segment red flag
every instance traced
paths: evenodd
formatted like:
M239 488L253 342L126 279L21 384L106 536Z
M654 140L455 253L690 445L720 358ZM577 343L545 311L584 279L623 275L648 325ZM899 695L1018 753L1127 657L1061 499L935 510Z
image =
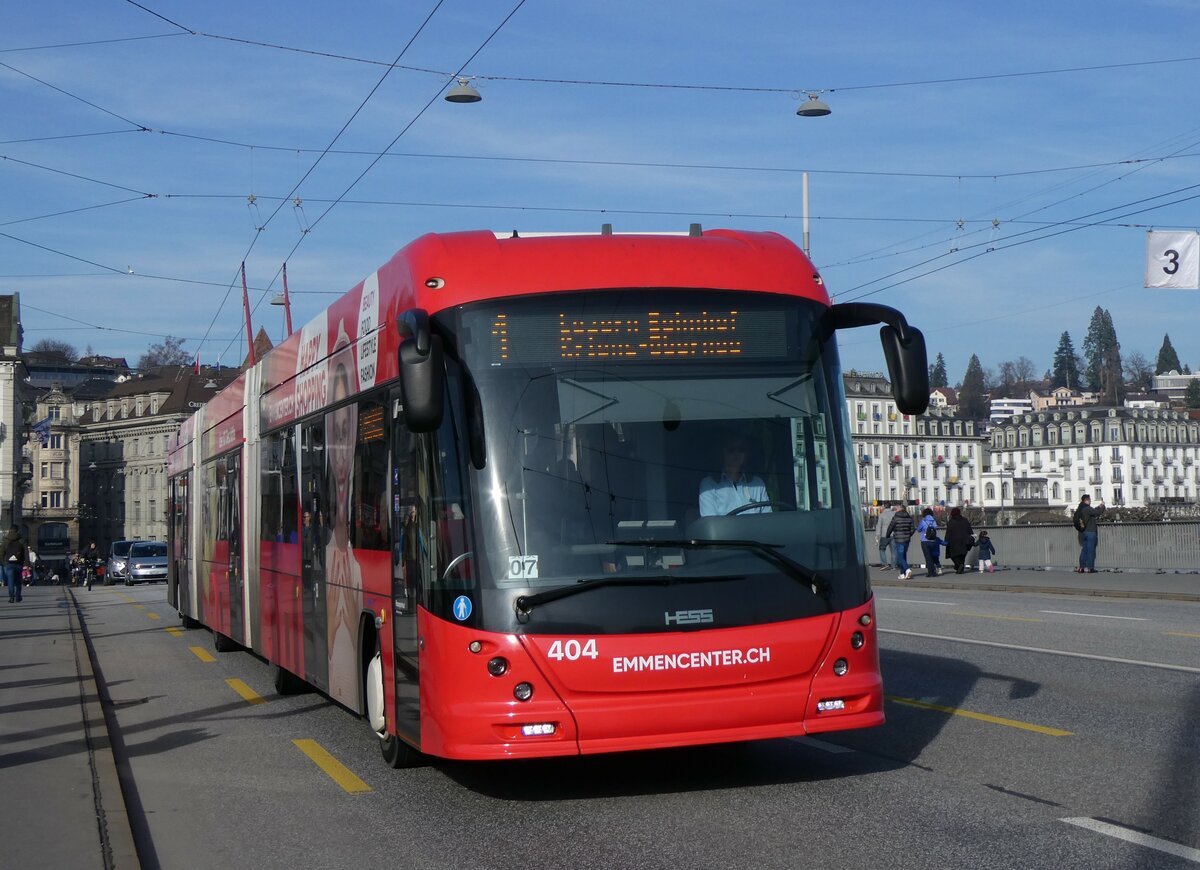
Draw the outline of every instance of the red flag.
M246 322L247 339L249 348L248 361L249 365L253 366L256 362L253 342L254 338L252 331L248 292L244 260L241 266L241 276L243 288L243 300Z

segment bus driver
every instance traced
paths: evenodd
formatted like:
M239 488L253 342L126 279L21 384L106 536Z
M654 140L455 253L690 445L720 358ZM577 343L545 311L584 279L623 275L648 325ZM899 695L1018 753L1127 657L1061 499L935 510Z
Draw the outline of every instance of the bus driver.
M738 434L729 434L724 441L722 472L705 478L701 481L699 495L699 516L723 516L740 507L769 500L763 480L755 475L746 476L745 470L747 451L747 440ZM769 505L748 509L741 513L763 513L772 511Z

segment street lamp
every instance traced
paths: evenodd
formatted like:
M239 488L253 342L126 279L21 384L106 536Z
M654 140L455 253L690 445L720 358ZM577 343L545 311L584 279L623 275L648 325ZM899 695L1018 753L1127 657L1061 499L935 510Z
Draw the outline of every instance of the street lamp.
M827 104L820 100L818 93L808 93L808 100L797 109L796 114L803 117L819 117L831 114L831 109Z

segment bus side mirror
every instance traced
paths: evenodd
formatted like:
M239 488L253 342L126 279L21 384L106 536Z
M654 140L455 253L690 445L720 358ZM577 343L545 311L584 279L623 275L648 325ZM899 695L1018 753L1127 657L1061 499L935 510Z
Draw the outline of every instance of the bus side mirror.
M881 342L897 407L903 414L921 414L927 410L929 399L929 376L925 340L920 330L908 324L902 313L891 307L870 303L853 302L833 305L828 314L830 330L858 327L878 323L884 324L880 331Z
M898 330L889 324L880 329L880 338L892 385L894 399L900 412L904 414L921 414L927 410L930 394L926 346L923 334L915 327L908 327L908 340L904 340Z
M413 309L400 315L398 324L401 340L399 351L400 380L405 423L412 432L427 432L436 430L441 424L444 407L444 388L445 370L441 337L431 333L427 312L420 309Z

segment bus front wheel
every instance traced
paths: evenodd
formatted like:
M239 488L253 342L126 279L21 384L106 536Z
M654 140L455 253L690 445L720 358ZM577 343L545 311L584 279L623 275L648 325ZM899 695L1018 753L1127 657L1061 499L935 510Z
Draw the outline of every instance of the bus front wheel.
M367 665L365 677L366 717L369 725L379 742L382 757L388 766L395 769L416 766L420 761L420 752L396 736L387 732L386 725L383 679L382 654L378 649Z

